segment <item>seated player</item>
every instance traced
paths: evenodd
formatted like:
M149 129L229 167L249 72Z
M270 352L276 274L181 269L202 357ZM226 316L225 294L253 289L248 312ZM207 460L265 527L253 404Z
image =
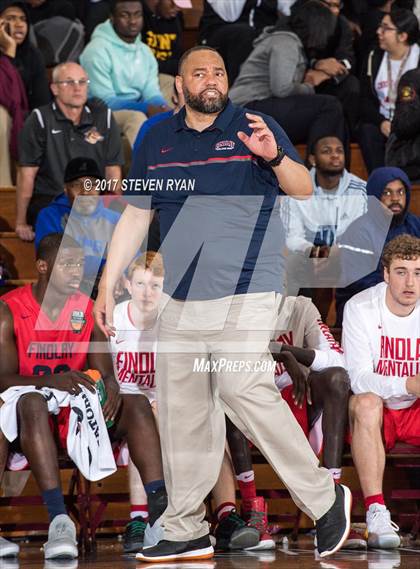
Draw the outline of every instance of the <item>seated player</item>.
M112 440L125 440L134 463L141 472L148 498L150 520L158 519L166 507L166 491L164 485L159 440L150 407L144 397L121 395L119 385L114 376L111 356L106 349L101 354L92 346L86 350L82 344L107 341L94 324L91 300L78 291L83 273L83 252L78 243L70 237L52 233L41 240L37 253L38 282L14 290L3 296L0 303L0 350L2 354L0 361L0 392L15 386L50 387L78 395L82 386L94 391L94 382L81 371L89 367L99 371L103 379L107 397L103 410L105 420L114 422L108 433ZM45 558L77 557L76 527L66 512L61 486L54 435L50 427L47 401L40 393L28 393L20 397L17 407L19 426L19 444L28 461L47 507L50 521L48 541L44 546ZM69 414L65 407L57 417L61 445L65 439ZM142 443L147 440L147 446Z
M155 362L157 346L158 322L158 308L163 288L164 268L160 254L149 251L133 261L127 269L126 287L131 298L116 305L114 312L114 323L116 335L111 338L111 346L115 375L120 384L120 391L124 396L141 398L143 405L148 406L152 412L156 412ZM131 505L131 520L126 529L123 546L126 553L136 552L143 546L144 536L148 514L147 498L140 475L129 460L130 499ZM148 449L151 453L160 451L160 446L152 445ZM150 460L157 461L154 457L150 453ZM155 428L152 437L158 436Z
M330 470L336 483L340 483L342 454L347 421L347 415L349 392L349 381L344 366L344 359L342 350L332 335L327 325L322 322L319 312L310 299L302 296L294 297L290 296L284 298L279 310L279 315L276 325L276 340L271 342L270 347L274 358L277 362L275 377L276 384L307 437L309 437L318 454L321 449L321 441L316 441L317 422L322 415L323 455L324 466ZM250 449L247 441L240 431L228 420L227 427L227 437L234 467L242 499L242 515L250 525L260 530L260 542L257 549L268 549L274 547L267 531L267 508L263 497L257 497ZM351 532L345 546L362 546L365 541Z
M344 309L343 332L343 344L353 395L350 400L350 420L353 459L357 469L365 501L368 543L371 547L389 549L398 548L401 542L396 524L391 521L390 513L385 504L382 487L385 464L385 450L392 449L397 441L420 446L420 325L420 239L410 235L400 235L392 240L385 246L382 257L384 272L384 281L357 294L348 301Z

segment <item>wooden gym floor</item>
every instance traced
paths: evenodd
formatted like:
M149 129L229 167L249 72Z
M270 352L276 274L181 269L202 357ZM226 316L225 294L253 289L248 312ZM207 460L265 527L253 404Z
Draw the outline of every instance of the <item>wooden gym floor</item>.
M40 541L21 545L21 552L18 559L0 559L0 569L163 569L392 569L396 568L407 569L420 569L420 544L415 545L408 543L398 550L392 551L371 550L367 552L360 552L342 551L321 561L314 558L313 543L312 538L304 536L299 538L298 543L284 543L281 538L275 551L239 553L229 553L217 554L212 560L197 562L146 564L136 562L135 558L122 555L121 544L115 540L99 540L97 552L73 561L44 561Z

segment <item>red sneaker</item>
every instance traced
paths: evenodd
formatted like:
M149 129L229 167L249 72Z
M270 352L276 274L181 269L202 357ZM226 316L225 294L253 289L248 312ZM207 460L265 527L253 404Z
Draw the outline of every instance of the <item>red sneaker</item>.
M260 534L260 540L258 544L246 549L251 551L262 550L268 550L275 549L276 545L274 541L268 532L267 505L263 497L256 497L255 499L243 501L242 506L242 518L246 521L248 526L257 529Z
M347 539L344 543L342 547L343 549L360 550L367 550L367 542L363 534L353 529L351 529Z

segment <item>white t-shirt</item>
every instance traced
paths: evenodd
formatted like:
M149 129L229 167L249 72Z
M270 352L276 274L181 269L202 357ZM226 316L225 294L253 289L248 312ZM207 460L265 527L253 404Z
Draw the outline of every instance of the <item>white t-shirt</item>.
M392 313L386 305L385 299L387 284L381 283L354 296L345 304L343 326L343 346L347 368L350 376L352 391L356 394L372 392L380 396L388 408L401 409L411 406L417 398L407 393L406 386L406 378L420 373L420 300L409 316L401 317Z
M388 54L384 53L375 81L375 91L376 91L380 106L379 112L387 120L392 120L393 115L395 108L395 101L389 101L388 66ZM420 48L418 44L413 44L410 49L410 53L404 65L401 75L407 71L417 68L420 55ZM391 66L391 77L394 96L396 96L398 85L395 84L402 61L400 60L390 60Z
M110 339L115 375L120 385L121 394L144 394L152 403L156 398L155 368L159 322L158 319L151 330L138 330L134 325L130 317L129 310L130 301L125 301L115 306L113 316L116 335Z

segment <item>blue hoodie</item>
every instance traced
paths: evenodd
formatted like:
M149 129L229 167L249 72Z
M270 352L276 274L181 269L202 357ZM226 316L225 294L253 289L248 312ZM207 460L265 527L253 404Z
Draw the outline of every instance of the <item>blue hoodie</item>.
M85 258L84 278L95 278L105 262L103 258L106 254L107 246L111 239L114 228L120 217L119 213L104 206L102 200L98 197L98 205L95 211L89 215L82 215L72 210L68 197L63 192L48 206L39 213L35 228L35 246L38 247L39 243L43 237L51 233L64 233L71 212L70 224L67 228L67 233L73 237L84 248Z
M373 170L367 182L366 190L368 197L373 196L380 200L385 186L392 181L401 180L406 189L406 205L404 211L401 215L390 217L390 209L368 203L368 212L353 222L339 240L339 245L349 245L374 252L376 258L380 257L382 253L383 236L386 232L385 244L401 234L408 234L420 238L420 217L409 212L411 196L411 182L403 170L395 167L383 167ZM341 325L342 316L345 302L354 295L359 292L375 285L383 281L383 268L379 260L375 270L344 288L336 290L337 325ZM360 253L347 253L343 252L341 258L344 270L352 264L360 263Z
M91 40L85 48L80 57L80 63L88 74L90 81L90 96L97 97L105 101L112 110L118 110L125 109L146 112L149 104L160 105L167 104L160 90L158 78L158 64L150 48L142 42L140 36L132 43L125 42L115 32L109 19L96 27Z

